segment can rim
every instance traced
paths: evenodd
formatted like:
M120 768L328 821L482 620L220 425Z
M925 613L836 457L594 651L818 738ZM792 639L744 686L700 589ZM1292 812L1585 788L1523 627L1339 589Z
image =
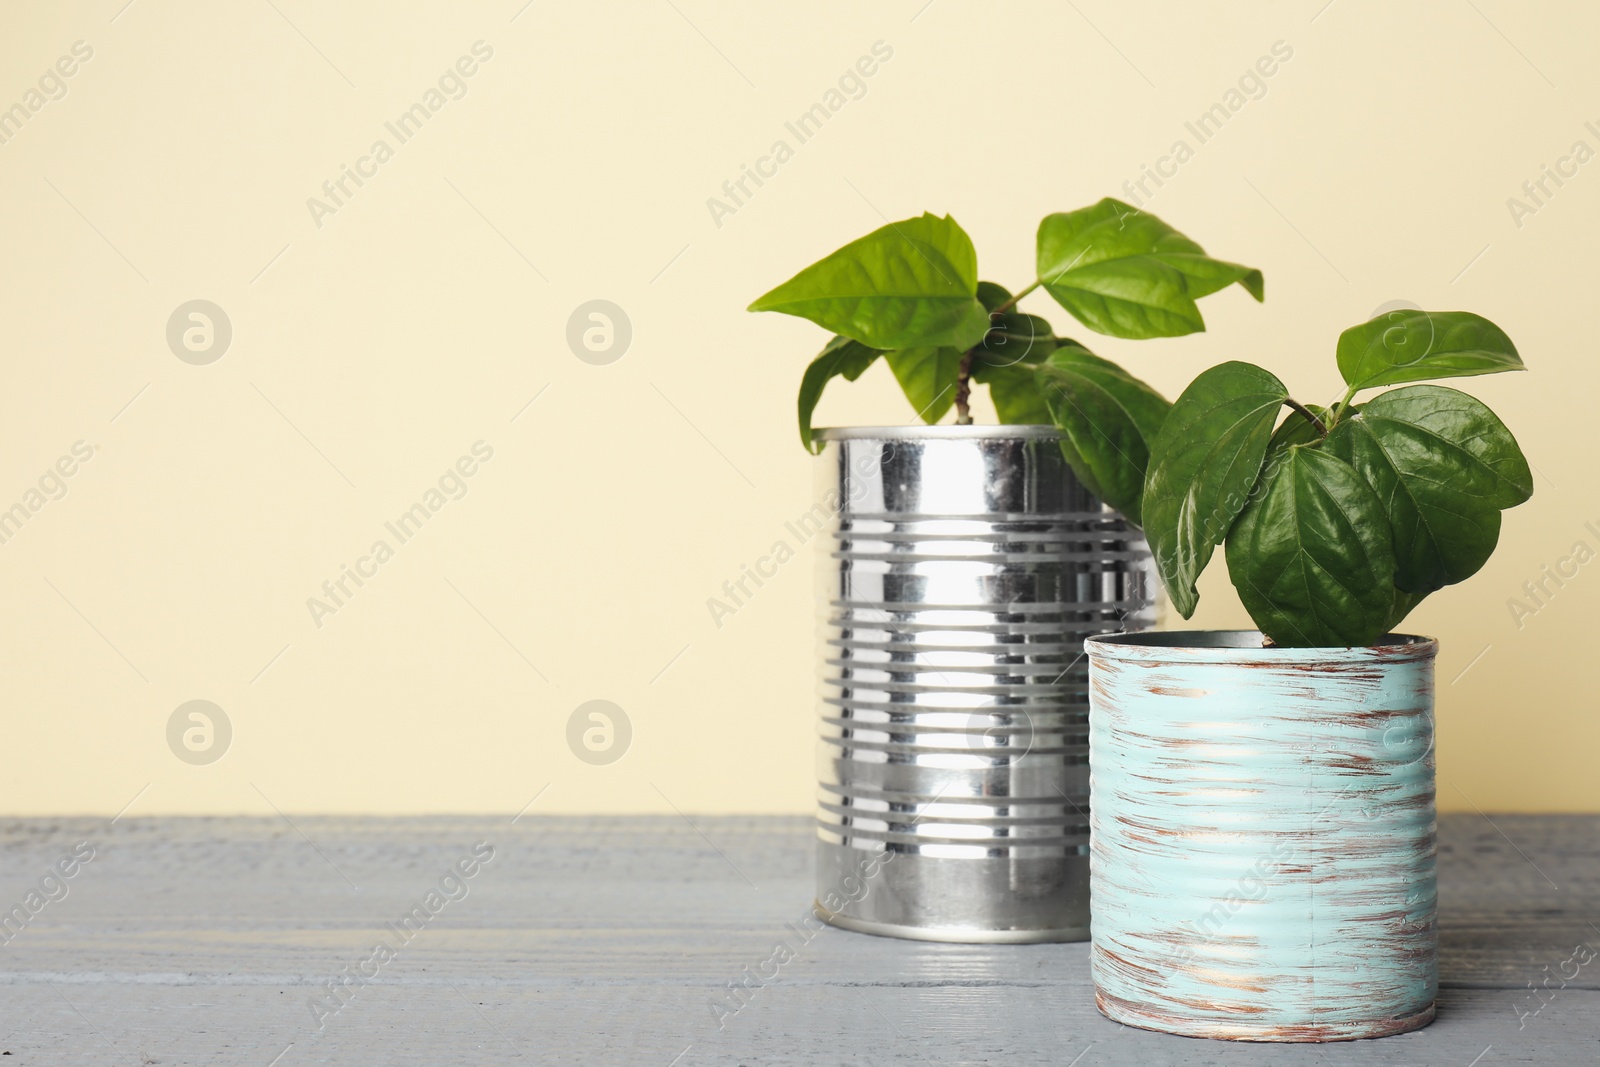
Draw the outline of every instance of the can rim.
M917 440L940 439L1060 439L1060 432L1056 427L1037 424L973 424L969 425L931 425L822 427L813 429L813 437L824 440Z
M1181 630L1102 634L1087 638L1085 648L1090 658L1151 663L1172 660L1277 666L1294 664L1370 662L1389 663L1434 659L1438 650L1438 641L1432 637L1399 633L1384 634L1373 645L1357 647L1331 646L1305 647L1262 646L1263 635L1258 630Z

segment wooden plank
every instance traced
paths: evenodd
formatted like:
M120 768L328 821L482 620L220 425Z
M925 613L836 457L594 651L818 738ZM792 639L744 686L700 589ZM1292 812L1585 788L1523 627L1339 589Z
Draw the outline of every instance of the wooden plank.
M804 930L811 881L810 820L798 818L533 818L508 818L293 819L157 819L25 821L0 827L0 908L17 901L82 840L95 854L0 952L0 1048L20 1063L271 1063L464 1063L710 1063L1008 1063L1095 1064L1425 1064L1590 1063L1600 1057L1600 957L1560 988L1562 964L1580 942L1600 946L1600 861L1594 853L1600 817L1576 816L1449 816L1441 821L1441 997L1439 1022L1415 1035L1311 1049L1205 1043L1121 1028L1093 1011L1085 946L954 946ZM334 1014L312 1008L322 982L369 959L379 939L399 950ZM774 978L735 1001L728 987L769 959L780 940L795 952ZM484 841L495 855L459 883L440 880ZM407 942L386 926L421 905L427 919ZM440 891L438 914L426 913L428 892ZM1549 975L1551 991L1538 996L1528 987Z

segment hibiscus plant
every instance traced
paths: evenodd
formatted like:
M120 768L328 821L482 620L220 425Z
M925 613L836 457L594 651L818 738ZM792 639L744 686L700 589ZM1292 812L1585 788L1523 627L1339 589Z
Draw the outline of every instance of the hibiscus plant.
M1143 500L1144 526L1164 585L1178 611L1188 619L1199 601L1195 583L1218 545L1224 545L1228 571L1243 604L1272 645L1366 647L1391 630L1429 593L1478 572L1496 547L1503 510L1529 500L1533 488L1529 465L1510 431L1486 405L1461 391L1421 381L1525 369L1509 337L1493 323L1473 313L1407 310L1385 313L1341 333L1334 354L1347 390L1328 407L1296 402L1276 375L1246 362L1227 362L1204 372L1182 393L1152 443ZM1356 404L1357 395L1373 387L1402 385Z
M881 227L813 264L749 305L751 311L777 311L810 319L835 334L804 373L799 395L799 425L803 444L814 450L812 414L827 382L838 376L854 381L882 356L921 419L934 425L954 408L956 424L969 424L972 385L987 386L1001 423L1058 426L1064 455L1087 488L1137 525L1150 450L1171 406L1155 389L1072 339L1058 336L1043 318L1017 310L1018 302L1041 287L1086 328L1110 336L1134 339L1185 335L1206 328L1195 300L1237 283L1261 301L1264 280L1260 270L1210 258L1199 245L1152 215L1109 197L1090 207L1045 217L1037 230L1035 279L1016 293L979 278L974 244L954 219L927 214Z

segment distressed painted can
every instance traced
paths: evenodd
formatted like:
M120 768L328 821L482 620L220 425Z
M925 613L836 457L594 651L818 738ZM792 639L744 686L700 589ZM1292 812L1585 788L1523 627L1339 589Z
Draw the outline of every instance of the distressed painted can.
M1430 1023L1437 989L1436 836L1433 724L1435 640L1394 634L1367 648L1264 648L1256 631L1117 634L1090 639L1092 968L1099 1010L1117 1022L1176 1034L1255 1041L1331 1041L1399 1034Z
M812 524L817 533L820 692L817 833L818 912L837 926L871 933L936 941L997 942L1084 940L1088 935L1087 667L1081 645L1088 634L1151 626L1156 585L1151 555L1142 536L1080 485L1063 458L1055 429L1041 426L945 426L824 430Z

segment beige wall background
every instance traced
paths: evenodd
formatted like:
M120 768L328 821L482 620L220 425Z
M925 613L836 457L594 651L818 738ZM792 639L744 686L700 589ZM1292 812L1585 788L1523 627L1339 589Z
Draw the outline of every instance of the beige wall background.
M1412 624L1440 637L1439 798L1447 810L1598 810L1594 665L1600 570L1577 545L1600 550L1594 450L1596 233L1600 204L1600 79L1591 57L1600 15L1584 4L1303 2L1218 5L895 2L757 5L671 0L594 4L99 1L7 4L0 16L0 107L24 105L0 150L0 354L0 509L20 502L29 517L0 547L6 758L0 812L29 813L548 811L805 812L812 802L812 572L802 556L717 627L705 603L809 506L810 466L793 429L793 393L822 333L806 322L742 312L751 298L848 239L923 210L953 213L976 239L983 276L1015 286L1029 280L1038 218L1117 194L1184 139L1194 151L1146 205L1219 255L1266 270L1265 306L1236 289L1205 301L1209 333L1161 342L1084 338L1169 393L1225 357L1265 362L1307 401L1337 396L1334 338L1390 300L1479 311L1507 328L1532 371L1466 383L1512 426L1539 472L1535 499L1507 515L1499 553L1477 577L1428 601ZM883 367L824 399L821 423L906 422L912 414ZM568 347L568 319L588 300L612 301L632 326L622 358L595 366ZM596 766L573 755L568 720L588 700L613 701L632 727L621 759ZM200 366L175 356L167 321L190 300L214 302L232 327L226 351ZM892 55L804 145L785 129L879 41ZM1279 42L1293 53L1203 145L1187 128ZM185 761L168 742L174 710L194 699L222 708L232 736ZM794 156L720 219L707 203L781 139ZM403 544L386 529L481 442L471 478L445 478L437 511ZM1220 563L1206 577L1198 626L1244 623ZM464 58L472 76L446 79L428 121L403 142L387 129ZM348 566L371 575L317 620L306 603ZM1570 572L1536 607L1523 590L1550 567ZM1547 165L1570 174L1533 201L1523 189ZM323 190L349 167L368 173L335 202ZM1069 318L1039 293L1023 305L1065 326ZM361 562L380 538L394 551L381 565Z

